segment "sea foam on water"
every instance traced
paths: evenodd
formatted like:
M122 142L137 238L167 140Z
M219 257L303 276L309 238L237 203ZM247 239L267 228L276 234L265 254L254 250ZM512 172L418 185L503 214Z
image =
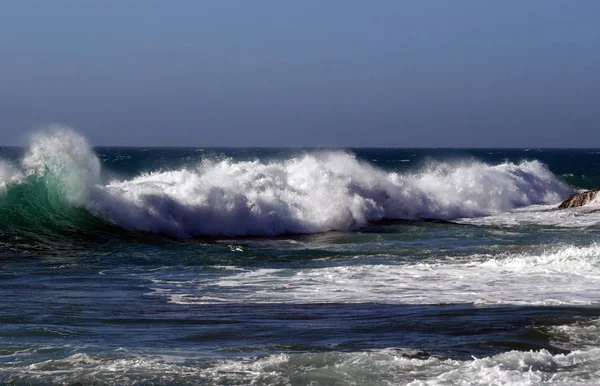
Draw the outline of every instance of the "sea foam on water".
M348 266L320 267L311 268L295 267L228 270L216 279L208 281L203 278L177 282L175 286L171 280L154 280L150 295L165 299L174 304L235 304L270 303L274 304L349 303L422 304L533 305L537 306L568 305L595 305L600 297L600 290L596 284L600 278L600 245L593 244L587 247L559 246L537 253L508 253L496 255L470 255L466 258L446 259L435 262L406 264L398 258L381 256L382 264L373 263ZM256 289L256 283L264 283L266 288ZM229 297L230 291L235 291L236 297Z
M7 345L0 381L8 383L231 384L400 384L423 385L464 384L595 384L599 375L600 352L597 348L597 318L546 327L551 344L572 352L552 351L550 343L539 347L537 340L519 352L492 348L475 358L412 354L424 341L418 341L413 348L390 347L399 342L387 338L386 326L399 324L378 312L390 305L437 307L444 304L463 305L479 310L500 304L500 319L489 327L517 332L499 341L512 348L514 336L522 337L513 317L502 312L502 306L521 306L528 330L530 309L553 318L559 304L576 316L578 308L594 308L600 295L596 284L600 276L600 247L591 241L572 246L566 237L550 246L541 246L536 238L544 232L532 233L533 246L519 238L530 231L512 230L516 236L499 236L498 219L504 215L514 219L537 204L555 204L573 192L538 161L502 162L492 165L477 161L429 162L409 172L389 172L375 167L344 150L315 151L270 162L207 157L186 166L138 174L132 178L107 180L98 158L83 137L68 129L57 127L35 135L21 162L0 162L2 213L10 248L6 256L20 268L3 277L16 317L7 326L6 334L17 343ZM165 243L147 248L125 237L119 249L97 259L92 249L84 249L82 265L64 242L92 217L90 213L124 228L183 237L257 235L261 236L355 229L381 219L470 219L485 216L492 221L483 242L456 249L438 246L437 235L451 233L445 245L455 247L467 238L462 226L419 223L402 226L390 248L380 246L379 235L369 235L367 242L334 241L323 246L311 238L295 238L292 250L281 238L239 241L243 246L214 243ZM362 318L384 320L385 324L365 322L341 338L342 350L328 335L308 343L328 342L325 350L306 348L303 336L300 351L285 345L294 328L290 315L278 312L281 305L290 305L313 335L318 317L300 315L308 305L332 320L344 320L321 309L334 303L350 313L362 302ZM264 324L273 339L263 346L264 335L252 335L255 319L245 322L247 310L259 307L274 303L278 314ZM24 246L18 241L42 230L46 241L58 239L63 250L41 249L34 259L13 258L14 252L44 244L36 239ZM86 309L85 333L64 314L65 304L76 304L73 316ZM96 249L105 236L92 226L80 247ZM66 224L72 214L82 221L72 223L74 232L51 233L54 218ZM202 324L200 315L218 304L224 315ZM492 332L479 331L474 343L483 346L499 338ZM32 195L60 196L60 200L37 200L35 210L26 206ZM209 358L198 351L230 345L237 352L213 351ZM425 238L408 240L401 232L430 232ZM43 205L59 202L51 209L63 216L43 216ZM370 340L374 333L379 339L373 349L355 344ZM222 321L230 325L235 337L223 336ZM215 338L207 349L197 336ZM39 321L39 309L49 311L48 320ZM319 253L305 253L304 241L311 248L319 249ZM128 336L133 326L143 339ZM460 336L460 351L471 334ZM376 304L385 306L371 313L363 313ZM413 315L431 321L443 316ZM31 344L31 333L44 337ZM239 341L240 327L249 334ZM78 346L65 345L65 335ZM537 209L524 217L541 216ZM133 254L141 251L141 264ZM24 212L33 220L24 223ZM254 348L245 340L254 338Z

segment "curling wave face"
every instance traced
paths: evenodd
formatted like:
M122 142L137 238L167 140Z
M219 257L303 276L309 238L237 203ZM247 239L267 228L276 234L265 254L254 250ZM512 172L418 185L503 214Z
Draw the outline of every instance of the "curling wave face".
M1 207L14 209L10 202L15 190L36 185L37 193L21 193L21 210L28 205L23 200L38 200L37 196L56 197L49 203L37 203L39 211L83 210L125 229L165 234L182 238L198 236L265 236L285 234L306 234L336 230L354 229L382 219L433 219L448 220L483 216L501 213L529 205L555 203L572 193L571 189L561 182L542 163L535 161L489 165L481 162L431 163L418 172L402 174L380 170L344 151L318 151L293 158L270 162L207 158L177 170L151 172L126 180L114 180L103 184L100 161L85 139L70 129L55 128L32 136L31 146L18 167L4 162L0 164L0 186L4 190Z

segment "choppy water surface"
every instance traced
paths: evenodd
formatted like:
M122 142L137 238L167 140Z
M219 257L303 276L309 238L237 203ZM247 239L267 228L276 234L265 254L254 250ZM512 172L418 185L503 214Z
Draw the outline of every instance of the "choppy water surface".
M90 148L85 139L71 131L62 129L36 135L28 149L0 149L0 384L208 384L322 385L595 384L600 376L600 261L599 214L587 213L597 205L557 212L556 205L577 190L600 186L600 152L595 150L331 149L196 149Z

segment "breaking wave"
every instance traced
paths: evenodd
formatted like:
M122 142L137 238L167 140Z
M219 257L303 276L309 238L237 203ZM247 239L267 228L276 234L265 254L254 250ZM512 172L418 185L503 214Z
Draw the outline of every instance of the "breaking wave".
M555 177L543 163L535 161L490 165L480 162L431 163L420 170L402 174L384 171L358 159L347 151L317 151L287 159L269 162L206 158L200 162L175 170L145 173L130 179L104 182L100 161L85 139L70 129L55 127L50 130L33 135L29 149L18 166L0 161L0 211L4 219L3 227L13 229L24 227L35 234L40 226L76 229L91 221L113 224L128 230L157 233L184 238L198 236L265 236L285 234L305 234L335 230L356 229L370 222L385 219L431 219L448 220L483 216L501 213L529 205L555 203L572 193L571 189Z

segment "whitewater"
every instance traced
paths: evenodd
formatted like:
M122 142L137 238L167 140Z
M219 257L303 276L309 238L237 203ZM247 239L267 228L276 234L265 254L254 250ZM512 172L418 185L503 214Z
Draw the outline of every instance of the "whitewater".
M594 149L324 149L94 148L76 130L55 126L32 135L26 148L0 148L0 384L46 384L369 385L595 385L600 374L600 286L600 216L597 201L580 208L557 210L557 204L575 192L600 186L600 153Z
M20 170L5 162L0 175L0 186L7 188L12 184L27 183L32 178L42 178L47 175L58 180L58 193L72 205L81 207L126 229L166 234L177 237L210 236L269 236L287 234L307 234L337 230L357 229L371 222L386 219L423 219L446 220L477 217L506 212L516 208L537 204L554 203L574 191L557 179L541 162L527 161L517 164L506 162L496 165L488 165L480 162L430 163L417 172L402 174L380 170L344 151L319 151L287 159L268 162L208 158L176 170L162 170L146 172L131 179L112 179L107 183L101 183L102 170L99 160L84 138L69 129L55 128L50 132L34 135L29 150L22 160Z

